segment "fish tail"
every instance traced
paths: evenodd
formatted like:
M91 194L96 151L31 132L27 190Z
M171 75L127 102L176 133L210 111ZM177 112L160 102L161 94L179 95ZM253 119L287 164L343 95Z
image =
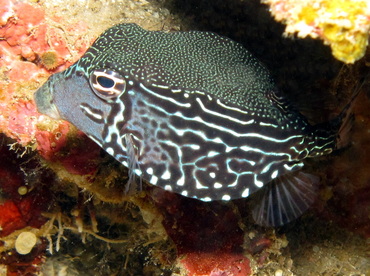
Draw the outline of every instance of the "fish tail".
M350 132L352 128L354 123L354 119L353 108L358 97L362 90L361 91L362 84L357 88L356 87L355 92L351 97L349 101L338 115L333 119L328 122L322 123L315 126L313 137L315 137L315 146L310 153L310 157L328 154L334 150L339 149L345 147L349 144L350 140Z
M349 101L345 106L338 116L328 123L332 124L331 125L331 129L336 130L336 141L335 139L336 144L335 149L339 149L344 147L349 144L350 132L353 126L354 122L354 117L353 110L355 103L363 89L364 82L362 82L355 90L354 94L351 97Z
M285 224L300 216L313 204L316 199L319 182L319 177L306 172L298 171L291 174L284 175L274 180L257 192L255 197L252 201L254 207L252 209L252 215L256 223L262 226L277 227ZM353 109L355 102L361 91L362 83L355 91L351 98L339 115L332 120L328 122L316 125L313 128L312 135L313 139L309 143L310 147L308 157L314 157L331 153L334 150L347 146L349 142L350 134L354 121Z

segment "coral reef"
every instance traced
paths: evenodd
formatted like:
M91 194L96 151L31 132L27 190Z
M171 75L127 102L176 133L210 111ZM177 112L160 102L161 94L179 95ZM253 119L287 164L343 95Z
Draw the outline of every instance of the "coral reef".
M1 135L2 144L0 148L0 153L2 157L0 163L0 195L2 204L0 206L0 235L1 239L0 250L0 263L4 264L8 264L8 275L20 275L26 271L32 271L36 273L38 269L36 264L40 264L45 250L46 244L44 239L39 239L44 231L43 228L48 219L40 215L50 209L54 201L51 195L50 187L45 186L48 178L47 175L37 170L38 163L29 156L21 158L15 151L8 149L7 145L10 141Z
M368 43L370 27L370 5L368 1L364 0L316 0L312 1L288 0L284 1L278 0L265 0L261 2L268 4L272 13L276 20L281 21L287 25L285 32L287 35L296 33L299 37L304 38L308 36L322 39L324 43L330 45L334 56L338 59L346 63L353 63L364 56Z
M44 9L39 6L28 3L9 0L0 0L1 16L0 34L1 38L0 45L0 53L2 57L0 61L1 73L0 83L1 89L1 96L0 103L2 114L0 118L0 130L8 136L15 139L24 146L33 142L38 130L36 126L38 114L33 103L31 91L35 89L43 79L52 73L67 67L83 53L88 45L83 36L87 26L82 21L73 23L64 29L60 27L60 18L46 18ZM74 36L74 47L67 42L67 33L70 37L73 30Z
M219 203L208 204L195 200L184 198L178 195L158 189L153 190L152 197L160 212L164 217L162 223L168 235L176 245L177 251L180 258L179 262L189 276L204 275L251 275L250 260L243 255L243 244L244 234L239 225L240 219L238 212L229 206L224 206Z
M370 236L369 221L369 139L369 96L366 92L369 54L353 66L341 67L319 43L308 40L292 40L282 36L282 28L271 21L265 6L256 1L225 0L129 1L125 0L105 1L23 1L0 0L0 133L0 140L0 275L52 275L65 273L69 275L211 275L360 275L370 274L367 240ZM142 191L126 196L127 171L79 131L67 123L55 121L37 113L32 98L33 93L49 75L65 68L78 58L99 33L115 23L131 21L151 30L192 29L213 30L242 42L270 68L278 84L314 122L321 122L340 110L355 89L364 89L354 107L354 125L349 138L350 146L333 156L308 165L321 177L320 198L312 210L300 219L280 229L266 229L255 226L250 215L250 202L239 200L228 203L205 203L186 198L143 184ZM348 51L353 51L359 57L368 31L356 15L365 11L365 6L357 5L356 9L345 1L333 1L322 8L334 9L336 16L339 3L346 3L353 16L350 21L362 28L358 33L350 33L356 29L325 25L316 35L322 38L324 33L340 46L338 52L346 62L353 62L354 58ZM313 5L312 10L306 9L305 18L310 16L315 24L327 23L314 19L323 11ZM355 37L359 39L360 45L352 42Z

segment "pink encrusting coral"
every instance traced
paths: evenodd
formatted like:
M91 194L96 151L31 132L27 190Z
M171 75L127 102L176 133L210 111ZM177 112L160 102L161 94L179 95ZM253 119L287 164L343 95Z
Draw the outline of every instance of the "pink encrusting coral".
M0 85L0 131L25 146L33 142L38 131L37 124L39 120L37 111L32 98L32 94L39 85L41 81L53 73L64 69L70 65L82 55L88 46L83 40L83 35L87 28L83 21L63 27L62 19L57 17L51 18L46 17L45 12L40 6L13 0L0 0ZM66 32L72 32L78 36L74 47L68 44Z
M40 5L11 0L0 0L0 132L13 139L23 147L35 145L41 155L47 160L61 163L69 172L81 174L92 173L95 169L95 164L80 162L80 166L76 166L78 159L73 151L69 154L61 154L60 149L65 147L68 141L67 137L70 130L69 124L65 122L56 122L49 120L37 112L33 99L33 93L48 76L69 66L81 56L87 48L89 43L85 43L84 37L87 26L82 22L63 22L62 18L46 16L45 10ZM41 214L48 211L53 202L51 195L51 185L43 185L48 179L42 180L42 169L40 173L31 166L40 166L39 162L19 159L27 151L22 148L23 153L17 153L13 150L19 147L14 143L9 151L7 144L11 141L1 135L0 156L0 263L8 265L8 275L33 275L39 270L39 266L33 266L35 262L40 263L45 251L45 242L41 241L31 253L25 257L20 256L14 249L7 251L5 240L13 241L15 234L43 227L48 219ZM72 32L75 37L74 45L69 45L67 38ZM36 183L26 178L32 175L38 179ZM89 157L97 156L97 151L89 151ZM29 169L32 173L25 171Z
M251 275L251 271L249 259L241 254L236 254L219 252L207 252L189 253L181 260L181 264L185 267L187 272L189 276L199 276L203 275L216 276L246 276Z

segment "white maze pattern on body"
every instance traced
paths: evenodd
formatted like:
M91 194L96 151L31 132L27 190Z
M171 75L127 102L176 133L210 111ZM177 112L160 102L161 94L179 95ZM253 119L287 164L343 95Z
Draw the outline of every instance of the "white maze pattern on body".
M200 91L186 91L160 86L152 86L148 87L141 83L135 84L131 81L127 91L114 103L103 133L105 137L103 148L129 168L131 160L127 160L126 136L130 135L135 152L137 156L135 173L143 177L153 184L189 197L195 197L205 201L217 199L229 200L235 198L245 197L278 176L301 167L302 163L298 161L298 156L305 151L304 135L300 134L291 135L270 118L262 122L260 117L234 105L225 103Z

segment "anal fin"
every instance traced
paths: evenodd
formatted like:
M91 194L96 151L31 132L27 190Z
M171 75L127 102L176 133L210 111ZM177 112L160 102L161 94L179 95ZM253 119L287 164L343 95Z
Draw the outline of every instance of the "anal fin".
M316 199L317 193L317 187L319 182L319 178L311 174L300 171L290 174L284 175L274 180L256 193L256 197L253 201L254 207L252 210L252 215L256 223L262 226L267 226L276 227L281 226L299 217L313 204Z

